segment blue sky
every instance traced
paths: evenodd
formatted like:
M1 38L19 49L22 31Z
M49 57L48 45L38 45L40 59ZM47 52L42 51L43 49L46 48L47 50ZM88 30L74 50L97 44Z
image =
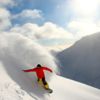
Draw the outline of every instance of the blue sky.
M0 30L5 31L3 30L8 30L11 32L19 32L20 34L24 34L33 39L34 38L36 37L40 43L46 46L60 46L66 48L67 46L65 45L73 45L71 44L83 37L100 31L100 12L99 14L100 8L100 0L1 0L0 3L0 19L2 23L0 29Z
M46 21L50 21L54 23L62 26L65 27L66 23L69 22L70 18L71 20L71 13L69 8L68 10L66 9L65 13L64 10L65 8L63 6L64 1L66 4L67 9L68 7L67 8L68 4L68 0L16 0L17 4L17 6L9 7L8 8L12 14L17 14L21 12L25 9L32 9L30 10L36 9L41 10L44 18L44 20L38 21L37 20L37 24L41 24L40 25L46 22ZM17 21L17 22L15 21L17 20L12 20L16 23L13 23L16 24L18 22L18 18Z

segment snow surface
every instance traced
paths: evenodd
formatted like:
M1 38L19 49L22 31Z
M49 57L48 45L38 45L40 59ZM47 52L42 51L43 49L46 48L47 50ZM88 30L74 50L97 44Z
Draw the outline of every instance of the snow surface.
M90 100L100 100L100 90L97 89L80 83L67 79L61 77L54 74L53 74L52 78L49 82L50 87L52 88L54 92L51 94L48 93L37 84L36 79L33 75L34 74L26 74L23 72L19 73L18 71L18 76L14 77L16 78L16 81L12 80L10 76L7 73L2 64L0 64L0 95L0 100ZM19 80L22 83L18 84ZM33 77L33 80L30 78ZM19 76L20 74L20 78Z
M55 73L52 73L46 72L46 78L49 83L50 87L52 88L54 92L51 94L47 93L44 89L37 84L37 81L35 73L25 73L21 70L23 69L27 69L29 65L30 69L31 68L39 62L46 65L51 67L54 71L54 72L58 70L58 69L55 63L55 59L47 52L40 46L34 43L28 39L20 35L9 35L3 34L1 35L0 36L0 100L90 100L100 100L100 90L85 85L68 79L63 78L59 76L55 75Z

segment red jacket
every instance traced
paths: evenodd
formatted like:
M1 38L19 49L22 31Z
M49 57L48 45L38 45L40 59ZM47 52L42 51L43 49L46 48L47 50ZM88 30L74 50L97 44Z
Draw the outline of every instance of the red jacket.
M44 73L44 69L45 70L52 72L52 70L46 67L40 67L38 68L37 66L36 68L25 70L22 71L27 72L36 72L38 78L42 78L45 77Z

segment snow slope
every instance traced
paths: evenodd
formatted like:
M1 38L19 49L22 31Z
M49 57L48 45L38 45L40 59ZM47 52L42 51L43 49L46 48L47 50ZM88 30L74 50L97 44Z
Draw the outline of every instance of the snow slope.
M35 78L34 76L30 74L31 75L26 75L25 73L21 72L20 74L20 80L18 80L18 78L19 76L16 76L17 81L21 81L21 83L20 85L16 82L13 80L11 78L6 72L2 64L0 66L0 72L1 70L0 77L0 100L90 100L88 99L93 100L100 100L100 90L85 85L68 79L63 78L59 76L53 74L51 81L49 82L50 86L53 90L54 92L51 94L46 93L46 91L44 90L36 84ZM33 80L29 77L32 76L34 77ZM19 73L18 71L17 73Z
M100 100L100 90L98 90L96 89L85 85L71 80L63 78L64 77L54 76L52 81L51 82L51 88L52 86L54 90L54 94L51 95L51 100Z
M55 59L47 52L42 47L37 44L33 43L31 40L24 37L18 34L16 35L14 34L10 35L12 34L6 35L8 34L4 34L0 35L0 100L67 100L65 99L72 100L90 100L88 99L95 100L99 100L100 98L100 90L75 82L71 80L65 79L61 77L57 76L53 73L52 75L48 72L46 72L46 78L47 78L51 88L55 91L54 92L53 94L49 94L38 85L36 79L35 73L26 73L22 72L22 69L33 68L38 62L44 64L48 65L47 66L52 68L54 72L58 70L58 69L55 63Z

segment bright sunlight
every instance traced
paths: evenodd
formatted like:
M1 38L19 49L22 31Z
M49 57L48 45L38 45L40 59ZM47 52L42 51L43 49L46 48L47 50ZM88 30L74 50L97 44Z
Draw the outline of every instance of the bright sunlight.
M99 5L98 5L100 1L98 0L71 0L73 1L72 4L73 2L72 6L75 12L79 14L81 14L87 17L88 16L89 16L93 15L94 17L94 14L98 8Z

